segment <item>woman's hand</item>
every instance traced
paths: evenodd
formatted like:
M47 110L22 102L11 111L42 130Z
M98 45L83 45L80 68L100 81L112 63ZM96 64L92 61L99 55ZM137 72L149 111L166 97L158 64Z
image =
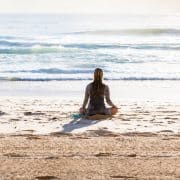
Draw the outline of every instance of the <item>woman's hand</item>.
M83 107L82 106L79 110L80 114L85 114L85 108Z

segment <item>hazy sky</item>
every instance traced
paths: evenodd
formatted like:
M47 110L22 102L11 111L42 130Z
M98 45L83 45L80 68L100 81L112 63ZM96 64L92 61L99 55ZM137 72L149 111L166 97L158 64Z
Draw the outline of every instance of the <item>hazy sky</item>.
M0 13L180 13L180 0L0 0Z

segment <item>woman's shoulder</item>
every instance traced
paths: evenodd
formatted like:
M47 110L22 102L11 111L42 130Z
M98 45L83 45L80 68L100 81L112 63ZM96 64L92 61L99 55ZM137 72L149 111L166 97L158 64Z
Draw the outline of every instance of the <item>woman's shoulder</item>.
M109 91L109 86L106 84L104 84L104 90L105 92Z
M90 83L85 87L89 87L92 86L92 82Z
M108 88L108 85L103 83L104 87L107 88Z
M89 83L86 87L86 89L90 90L91 86L92 88L92 83Z

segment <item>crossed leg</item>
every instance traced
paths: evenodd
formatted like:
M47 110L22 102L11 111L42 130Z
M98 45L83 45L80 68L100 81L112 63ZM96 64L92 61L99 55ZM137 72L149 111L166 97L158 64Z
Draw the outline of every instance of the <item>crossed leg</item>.
M118 111L118 108L114 107L113 107L109 108L109 110L111 115L115 115ZM87 109L82 108L81 107L79 111L81 115L82 114L85 115L87 111L85 110Z

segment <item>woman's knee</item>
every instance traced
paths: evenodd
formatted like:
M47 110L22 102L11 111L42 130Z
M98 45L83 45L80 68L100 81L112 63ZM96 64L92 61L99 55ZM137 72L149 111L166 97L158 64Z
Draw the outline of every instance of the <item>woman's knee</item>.
M118 112L118 109L116 107L112 107L111 110L111 114L114 115Z

